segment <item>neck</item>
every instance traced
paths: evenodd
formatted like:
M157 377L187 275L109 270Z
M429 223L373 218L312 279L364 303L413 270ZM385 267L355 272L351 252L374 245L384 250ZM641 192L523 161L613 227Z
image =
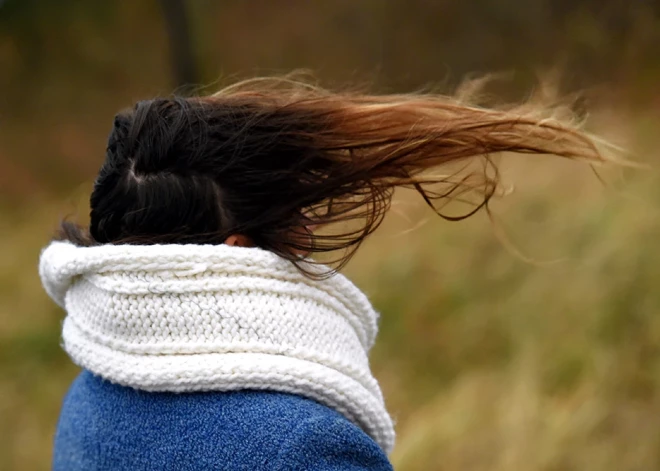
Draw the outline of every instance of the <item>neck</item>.
M389 453L395 434L380 389L369 368L368 353L376 338L378 317L364 294L341 274L318 282L306 277L289 262L269 252L254 248L188 245L162 245L144 246L114 245L79 247L63 242L54 242L43 251L40 263L40 272L45 289L53 299L68 311L63 328L64 348L77 364L113 382L143 390L185 392L217 390L264 389L293 393L311 398L338 410L370 435ZM310 269L324 270L328 268L309 265Z

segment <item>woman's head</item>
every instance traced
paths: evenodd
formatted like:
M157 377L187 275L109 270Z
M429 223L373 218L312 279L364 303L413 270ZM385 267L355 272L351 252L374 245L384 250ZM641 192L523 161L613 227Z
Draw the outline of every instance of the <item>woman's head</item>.
M88 234L66 223L63 227L64 237L85 244L220 244L225 242L255 245L296 262L300 254L348 249L339 260L345 263L361 242L378 227L389 207L395 187L412 187L442 216L439 209L447 201L475 191L481 195L473 210L487 205L499 182L490 155L497 152L549 154L595 162L604 159L588 136L557 121L535 118L521 108L499 111L466 106L446 97L423 95L373 96L331 92L283 79L245 81L209 97L156 99L138 102L132 110L116 115L105 158L91 197L91 219ZM477 157L484 159L484 172L439 174L445 167ZM313 233L311 227L350 222L335 232Z

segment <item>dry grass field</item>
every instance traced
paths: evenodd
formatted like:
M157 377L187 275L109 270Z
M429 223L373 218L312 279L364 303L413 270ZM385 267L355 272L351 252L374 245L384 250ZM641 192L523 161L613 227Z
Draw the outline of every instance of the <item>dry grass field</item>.
M502 157L503 178L516 187L514 193L494 203L495 227L483 214L461 223L448 223L434 217L413 195L401 193L382 229L365 246L345 271L368 293L382 315L380 340L373 354L373 367L383 386L390 409L397 419L398 441L392 458L397 470L488 471L627 471L660 469L660 247L659 188L656 170L605 170L605 186L583 165L546 158ZM36 200L20 213L8 213L0 218L0 413L0 470L48 469L52 437L62 396L77 371L59 347L59 331L63 313L42 293L36 271L38 254L62 215L85 211L85 195L89 188L83 186L66 201ZM659 142L652 113L624 119L605 115L603 130L628 146L651 165ZM514 251L524 252L533 262L522 260ZM511 247L497 234L504 230Z

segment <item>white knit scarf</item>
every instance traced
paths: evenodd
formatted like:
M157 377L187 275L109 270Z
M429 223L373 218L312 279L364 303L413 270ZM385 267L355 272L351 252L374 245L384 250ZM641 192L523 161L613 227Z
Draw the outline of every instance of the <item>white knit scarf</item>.
M368 353L376 338L378 316L363 293L341 274L318 282L306 277L288 261L262 249L204 245L155 245L149 246L109 245L80 248L68 242L53 242L42 253L39 269L43 285L50 296L68 312L63 327L64 348L77 364L110 381L142 390L179 392L257 389L293 393L313 399L337 410L363 429L389 454L393 446L394 430L379 387L369 368Z

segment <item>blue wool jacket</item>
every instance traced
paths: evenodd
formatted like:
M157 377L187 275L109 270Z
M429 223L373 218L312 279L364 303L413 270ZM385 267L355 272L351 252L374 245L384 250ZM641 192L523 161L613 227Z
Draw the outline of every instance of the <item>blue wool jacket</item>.
M272 470L393 470L381 448L359 428L337 412L312 400L289 394L265 391L212 392L179 394L173 393L151 393L115 385L84 370L74 382L65 399L56 433L53 462L53 471L138 471L247 470L251 471Z

